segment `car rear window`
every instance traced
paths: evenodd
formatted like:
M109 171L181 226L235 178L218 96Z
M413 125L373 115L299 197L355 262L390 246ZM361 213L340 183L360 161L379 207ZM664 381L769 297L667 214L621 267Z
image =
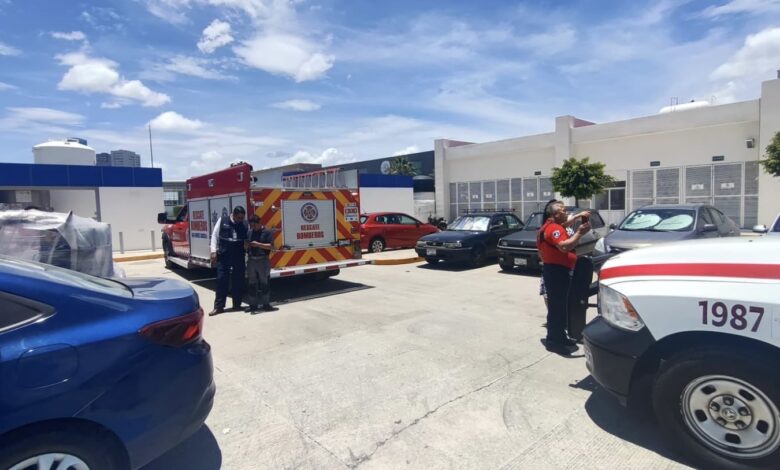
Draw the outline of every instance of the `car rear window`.
M101 278L89 275L76 271L45 264L3 256L0 256L0 263L7 265L15 271L38 279L42 279L78 288L85 289L97 292L131 298L133 296L132 290L120 282L114 280Z
M628 215L619 226L619 230L634 231L659 231L663 232L676 231L690 231L693 227L695 216L694 210L676 209L644 209L635 211Z

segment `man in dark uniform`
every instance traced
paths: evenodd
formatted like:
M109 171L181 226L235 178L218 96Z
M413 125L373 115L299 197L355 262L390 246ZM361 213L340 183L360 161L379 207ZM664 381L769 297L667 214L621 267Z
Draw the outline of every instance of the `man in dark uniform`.
M218 218L213 230L210 247L212 265L216 265L217 273L217 285L214 309L208 315L213 316L224 312L229 286L233 304L233 310L240 309L244 289L245 275L245 243L248 233L248 227L245 220L246 210L240 206L236 206L233 210L232 216Z
M246 244L248 250L247 271L248 293L248 312L253 312L257 310L259 304L261 304L261 310L266 311L278 310L270 305L270 254L273 249L273 232L265 229L258 216L254 215L249 218L250 230Z
M537 246L543 260L543 279L548 301L546 348L550 351L567 355L577 349L576 343L567 337L566 332L568 293L571 281L571 273L577 261L577 257L574 251L581 236L590 230L590 224L586 222L582 223L575 233L570 238L564 226L569 218L564 204L558 201L548 204L545 210L546 221L538 231L537 240Z

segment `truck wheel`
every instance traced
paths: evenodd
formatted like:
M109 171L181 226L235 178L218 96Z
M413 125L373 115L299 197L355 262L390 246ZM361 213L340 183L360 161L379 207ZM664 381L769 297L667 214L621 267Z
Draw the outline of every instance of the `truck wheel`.
M373 253L377 253L382 252L385 248L385 243L381 238L377 237L374 237L370 242L369 246L369 250Z
M726 468L730 469L755 468L780 468L780 388L775 369L766 365L772 363L767 358L734 349L720 348L687 352L674 357L665 363L659 372L653 391L653 408L669 444L679 449L683 455L690 455L704 468Z
M179 266L169 260L172 255L172 252L169 241L165 240L163 243L163 250L165 266L167 269L172 270Z
M477 268L482 266L485 261L485 250L482 246L477 246L473 248L469 262L469 266L473 268Z

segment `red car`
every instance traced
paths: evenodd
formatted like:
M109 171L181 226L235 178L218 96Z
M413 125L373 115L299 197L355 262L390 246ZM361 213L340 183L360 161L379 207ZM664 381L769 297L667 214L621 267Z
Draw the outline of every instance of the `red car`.
M363 214L360 219L361 249L373 252L380 252L387 248L411 248L415 246L418 239L425 235L440 231L431 224L423 223L408 215L401 213L379 212L380 213Z

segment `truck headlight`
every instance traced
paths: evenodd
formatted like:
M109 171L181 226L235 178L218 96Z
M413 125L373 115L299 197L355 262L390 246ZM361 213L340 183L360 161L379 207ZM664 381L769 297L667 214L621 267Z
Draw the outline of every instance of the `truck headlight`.
M504 240L501 240L499 243L500 246L504 247L508 246L508 242Z
M606 254L605 238L602 237L597 241L594 248L594 252L597 254Z
M645 325L641 318L627 297L615 290L602 284L600 286L599 297L600 313L605 320L616 327L632 331L637 331L643 328Z
M457 241L453 242L446 242L442 245L446 248L461 248L462 246L461 242L460 241Z
M418 248L424 248L426 246L426 242L421 240L419 241L417 241L416 246Z

